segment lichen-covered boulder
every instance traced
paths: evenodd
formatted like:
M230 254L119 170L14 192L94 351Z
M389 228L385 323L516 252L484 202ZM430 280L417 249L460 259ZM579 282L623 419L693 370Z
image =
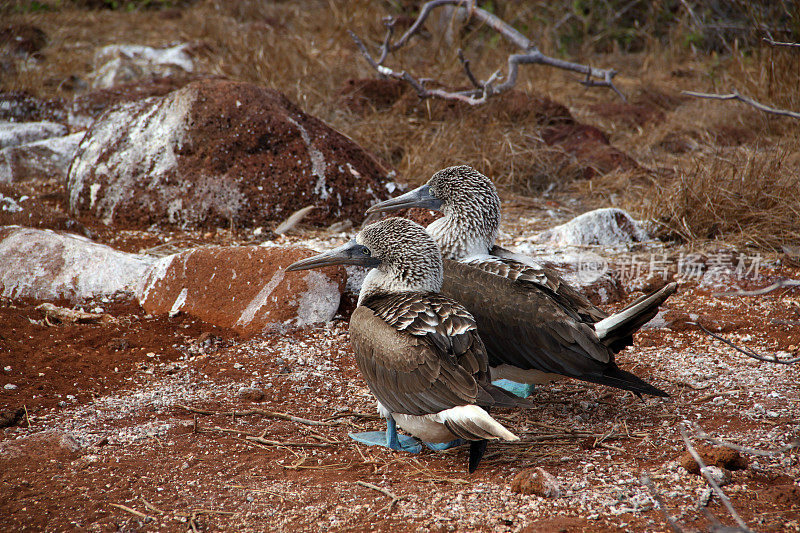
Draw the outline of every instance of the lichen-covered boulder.
M64 178L79 144L83 137L83 131L69 135L48 138L16 146L0 149L0 183L7 182L22 181L32 179L41 179Z
M116 44L103 47L95 53L94 63L95 69L89 74L93 88L105 88L127 82L161 76L181 76L190 73L194 70L194 63L190 50L193 45L186 43L161 49L138 45L124 45Z
M153 224L200 227L234 224L239 227L260 226L283 219L296 210L309 205L317 206L305 220L322 226L344 219L362 221L366 207L392 193L396 184L388 180L387 171L375 157L321 121L306 114L278 92L251 84L221 80L203 80L190 84L168 95L120 105L108 111L93 124L79 147L67 179L70 209L74 212L93 214L109 225L145 228Z
M649 240L650 238L642 223L634 219L626 212L617 208L602 208L581 214L566 223L547 230L536 236L536 242L559 246L574 246L601 245L605 246L624 245Z
M211 324L233 329L245 337L254 335L268 328L282 325L301 326L331 320L339 307L341 292L345 289L346 275L343 267L331 267L309 271L286 272L285 268L294 262L317 254L308 248L294 246L276 247L244 246L208 246L185 251L162 259L153 265L142 281L137 293L140 303L148 313L173 315L183 312Z
M36 141L49 138L67 135L68 131L67 127L57 123L46 121L38 121L36 122L0 122L0 149L17 146Z
M13 298L32 298L40 300L64 299L79 300L118 293L132 294L153 259L147 257L121 252L76 235L23 227L7 226L0 228L0 264L4 265L0 271L0 295Z

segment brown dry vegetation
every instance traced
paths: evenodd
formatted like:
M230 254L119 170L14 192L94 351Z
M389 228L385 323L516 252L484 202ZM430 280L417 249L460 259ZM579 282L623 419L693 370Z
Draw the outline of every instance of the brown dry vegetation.
M346 34L351 28L373 46L383 38L382 16L415 13L390 2L301 2L269 3L246 0L237 2L205 1L165 10L87 10L59 1L53 10L30 12L30 1L7 6L5 20L33 23L45 31L49 41L39 65L2 79L1 89L22 89L40 96L70 97L77 83L90 70L93 51L100 45L123 42L158 45L195 41L202 71L274 87L396 167L402 179L417 184L445 165L468 163L488 174L508 193L537 194L549 187L557 194L580 192L591 205L617 204L662 221L673 235L685 239L718 239L773 248L797 239L799 232L800 122L769 116L739 103L696 100L680 95L681 90L728 92L734 89L775 106L800 110L800 53L793 49L772 47L758 40L758 31L741 30L750 15L755 28L771 5L776 10L771 20L786 21L785 31L774 38L792 38L791 2L769 3L759 11L745 3L732 3L729 12L742 18L727 38L717 30L702 33L698 21L715 15L714 7L691 16L682 7L666 12L637 4L612 27L598 15L554 4L496 5L497 12L517 27L536 37L543 52L618 70L617 83L635 107L624 104L609 90L582 88L575 75L540 66L524 66L517 89L536 97L548 97L567 106L575 119L597 126L609 134L612 144L632 156L642 168L619 170L588 183L586 166L557 146L547 146L541 135L548 121L499 100L475 109L432 101L420 102L409 92L396 104L355 114L342 107L340 93L348 79L376 77ZM485 78L501 65L511 48L486 28L434 17L421 37L394 55L389 64L456 86L466 83L455 51L462 46L478 77ZM556 22L571 9L572 15L560 26Z

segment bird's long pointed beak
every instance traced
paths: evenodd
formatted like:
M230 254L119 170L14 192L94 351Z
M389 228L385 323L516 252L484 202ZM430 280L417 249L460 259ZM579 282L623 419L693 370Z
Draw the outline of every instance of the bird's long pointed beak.
M327 252L305 259L296 262L286 268L286 271L293 271L313 269L327 266L343 264L346 265L357 265L372 268L378 265L381 262L371 256L368 249L364 246L359 244L354 241L350 242Z
M381 202L370 207L366 212L366 214L391 212L407 208L416 207L438 210L442 206L442 201L432 195L429 186L426 184L397 197Z

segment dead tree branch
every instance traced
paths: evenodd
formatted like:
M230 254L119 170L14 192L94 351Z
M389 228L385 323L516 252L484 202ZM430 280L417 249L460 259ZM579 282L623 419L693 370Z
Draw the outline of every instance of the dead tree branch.
M688 322L686 323L698 326L702 331L714 338L721 341L743 354L756 360L778 364L783 364L787 365L796 363L800 361L800 356L789 359L779 359L774 356L764 356L738 346L721 336L710 331L701 324L697 322Z
M685 424L680 422L679 426L680 432L688 451L700 468L701 473L711 488L726 508L731 516L744 532L752 533L752 531L737 513L730 500L710 474L708 472L707 467L698 453L693 446L687 434Z
M786 42L776 41L770 38L763 38L762 40L771 46L780 47L785 47L792 48L796 50L800 50L800 43L790 42Z
M381 75L405 81L411 85L421 99L436 97L444 99L457 100L473 105L482 104L490 97L508 90L516 84L520 64L540 64L578 73L586 77L580 83L588 87L608 87L615 91L624 102L625 98L612 81L617 72L612 69L601 69L548 56L544 54L524 35L495 15L477 6L476 0L433 0L424 4L417 19L400 38L392 42L395 20L391 17L384 20L387 32L376 60L357 35L350 31L351 37L370 65ZM450 91L438 88L430 89L425 86L425 80L417 79L406 71L395 70L385 66L384 62L390 53L394 52L406 45L421 28L433 10L446 5L450 5L462 10L468 19L472 18L484 24L500 34L504 38L523 52L510 55L507 61L507 74L501 83L494 85L501 77L499 69L485 81L479 81L471 71L469 61L464 58L460 49L458 55L467 77L474 89L460 91Z
M758 102L751 98L740 94L736 90L729 94L722 94L704 93L689 91L682 91L682 94L699 98L721 100L738 100L759 110L767 113L781 116L785 116L800 120L800 113L792 111L775 108Z

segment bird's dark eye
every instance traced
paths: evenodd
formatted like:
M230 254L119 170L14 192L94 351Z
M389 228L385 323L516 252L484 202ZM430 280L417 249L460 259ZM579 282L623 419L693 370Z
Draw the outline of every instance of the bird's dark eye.
M372 255L371 254L370 250L368 248L364 247L363 247L361 251L363 255L368 256Z

